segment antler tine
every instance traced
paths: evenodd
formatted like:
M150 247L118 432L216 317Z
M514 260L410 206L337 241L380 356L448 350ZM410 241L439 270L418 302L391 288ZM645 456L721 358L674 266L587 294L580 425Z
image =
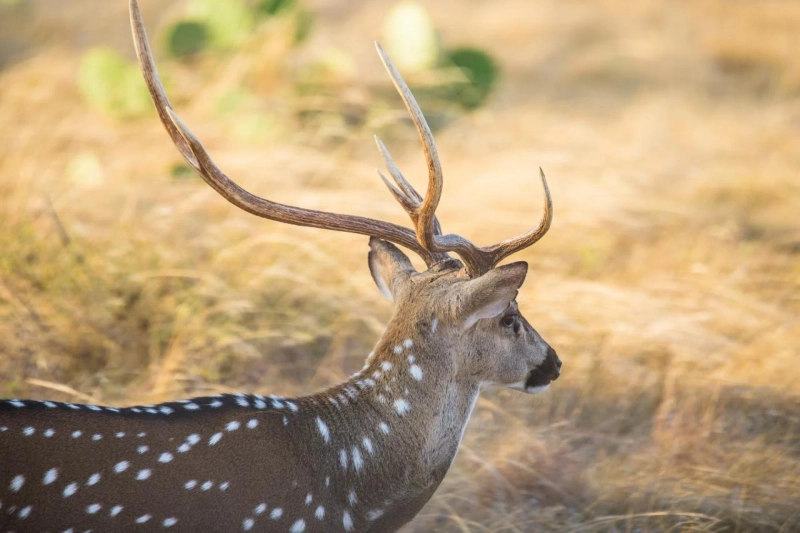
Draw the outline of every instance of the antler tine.
M476 277L484 274L490 270L506 257L514 253L530 246L542 238L549 229L553 219L552 200L545 176L540 168L540 173L545 195L543 217L538 226L522 235L488 247L478 247L461 236L452 234L436 236L437 249L458 254L465 266L469 277Z
M536 227L521 235L504 241L495 245L488 247L487 252L491 255L493 266L500 262L504 258L532 245L541 239L548 231L552 223L553 217L553 204L549 187L544 173L540 166L540 178L542 183L544 194L544 202L542 219Z
M374 138L377 146L381 154L385 161L387 168L397 184L406 196L421 204L422 200L422 197L405 178L398 168L385 145L376 134Z
M394 187L379 170L377 170L379 175L395 197L409 215L416 227L419 216L419 210L423 200L419 194L403 175L393 160L387 148L376 134L375 140L379 150L385 161L388 170L399 188ZM437 217L434 214L433 221L433 235L442 235L442 229ZM441 253L441 259L447 259L447 254Z
M129 0L130 17L136 52L145 80L160 119L174 143L189 165L196 170L209 185L228 201L249 213L268 219L295 225L348 232L377 237L406 247L420 255L429 266L436 262L426 247L418 240L413 230L392 223L351 215L337 214L289 206L259 197L243 189L224 174L213 161L199 140L174 112L159 78L137 0Z
M409 113L419 136L428 168L429 180L426 196L420 205L416 208L414 213L417 238L420 244L431 253L445 251L436 249L436 244L434 228L435 212L441 197L443 185L443 175L437 149L430 129L413 95L402 77L378 42L375 42L376 48L379 56L391 78Z

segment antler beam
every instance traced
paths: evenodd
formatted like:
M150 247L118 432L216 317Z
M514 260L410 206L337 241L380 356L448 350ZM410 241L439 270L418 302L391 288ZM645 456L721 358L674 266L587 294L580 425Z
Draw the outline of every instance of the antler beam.
M383 143L376 137L378 147L397 186L393 185L379 170L379 175L395 198L408 213L414 225L414 230L388 222L352 215L338 214L290 206L259 197L242 188L228 177L213 161L200 141L174 112L159 77L138 5L136 0L130 0L131 22L136 52L145 80L160 119L176 147L189 165L197 171L205 182L231 203L244 210L259 217L295 225L348 232L377 237L406 247L421 256L428 266L449 258L448 252L455 252L461 258L470 277L480 276L490 270L502 259L538 241L549 229L552 219L552 202L545 177L541 174L545 195L544 217L538 226L525 234L489 247L478 247L459 235L451 234L443 235L441 226L435 214L443 190L443 174L432 133L412 93L380 45L376 43L378 53L409 113L420 138L428 169L428 188L423 199L400 172Z
M213 161L199 140L180 119L171 106L157 71L138 4L135 0L130 1L131 22L136 52L146 83L161 121L181 154L190 166L198 172L205 182L231 203L244 210L260 217L295 225L313 227L373 236L407 247L421 256L428 265L436 262L426 248L419 243L414 232L410 229L391 223L358 216L332 213L295 207L271 201L257 196L242 188L228 177Z

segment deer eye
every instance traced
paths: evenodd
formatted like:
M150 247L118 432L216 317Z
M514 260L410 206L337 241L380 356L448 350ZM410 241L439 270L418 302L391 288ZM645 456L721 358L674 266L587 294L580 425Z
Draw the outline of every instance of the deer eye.
M509 328L514 327L517 321L517 316L514 314L509 314L504 316L501 320L501 325L504 327Z

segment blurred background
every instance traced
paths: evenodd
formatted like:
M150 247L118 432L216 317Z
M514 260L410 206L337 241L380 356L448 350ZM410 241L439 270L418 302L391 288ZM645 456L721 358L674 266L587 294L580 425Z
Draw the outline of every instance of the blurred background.
M783 0L445 0L422 2L330 0L140 0L158 64L174 106L230 176L255 193L284 203L409 223L373 170L383 165L371 136L379 134L420 191L425 185L424 163L415 133L373 49L379 38L410 84L436 133L446 181L439 217L446 229L487 245L534 226L542 213L538 166L549 176L556 216L548 237L516 257L532 265L519 299L521 310L564 359L564 376L542 397L495 390L482 394L453 467L435 497L405 532L666 532L794 532L800 526L800 3ZM358 370L392 312L367 273L365 237L280 225L235 210L185 166L156 118L134 59L125 0L0 0L0 396L131 405L227 391L297 395L325 388Z

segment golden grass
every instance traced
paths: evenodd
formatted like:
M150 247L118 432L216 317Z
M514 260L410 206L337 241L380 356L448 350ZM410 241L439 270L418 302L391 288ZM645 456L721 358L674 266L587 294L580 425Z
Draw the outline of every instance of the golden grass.
M439 215L447 228L487 244L522 230L540 214L535 168L541 164L550 178L557 216L549 237L520 256L533 266L520 297L521 309L564 359L564 377L542 398L497 391L482 395L456 463L436 496L406 531L747 532L800 531L800 155L797 40L800 6L787 2L639 2L551 2L505 1L466 5L450 0L431 7L447 42L486 45L505 68L503 83L488 109L457 119L437 136L448 182ZM91 112L81 100L74 85L78 54L65 47L49 46L0 72L0 395L127 404L160 401L214 390L304 394L342 379L358 368L391 312L366 273L366 238L277 225L236 212L197 179L169 176L178 157L154 117L119 124ZM387 132L401 165L419 184L423 169L413 133L398 116L399 101L362 100L368 111L363 127L299 120L285 91L263 95L275 127L258 141L241 142L236 120L252 110L221 117L209 101L227 86L212 63L194 72L173 71L180 110L224 168L254 192L288 203L406 221L370 169L380 163L371 141L373 131ZM311 50L332 43L353 54L368 80L382 79L369 44L387 4L353 7L343 2L340 12L323 11ZM116 9L104 23L128 31L123 13ZM261 55L244 53L238 65L265 61Z

